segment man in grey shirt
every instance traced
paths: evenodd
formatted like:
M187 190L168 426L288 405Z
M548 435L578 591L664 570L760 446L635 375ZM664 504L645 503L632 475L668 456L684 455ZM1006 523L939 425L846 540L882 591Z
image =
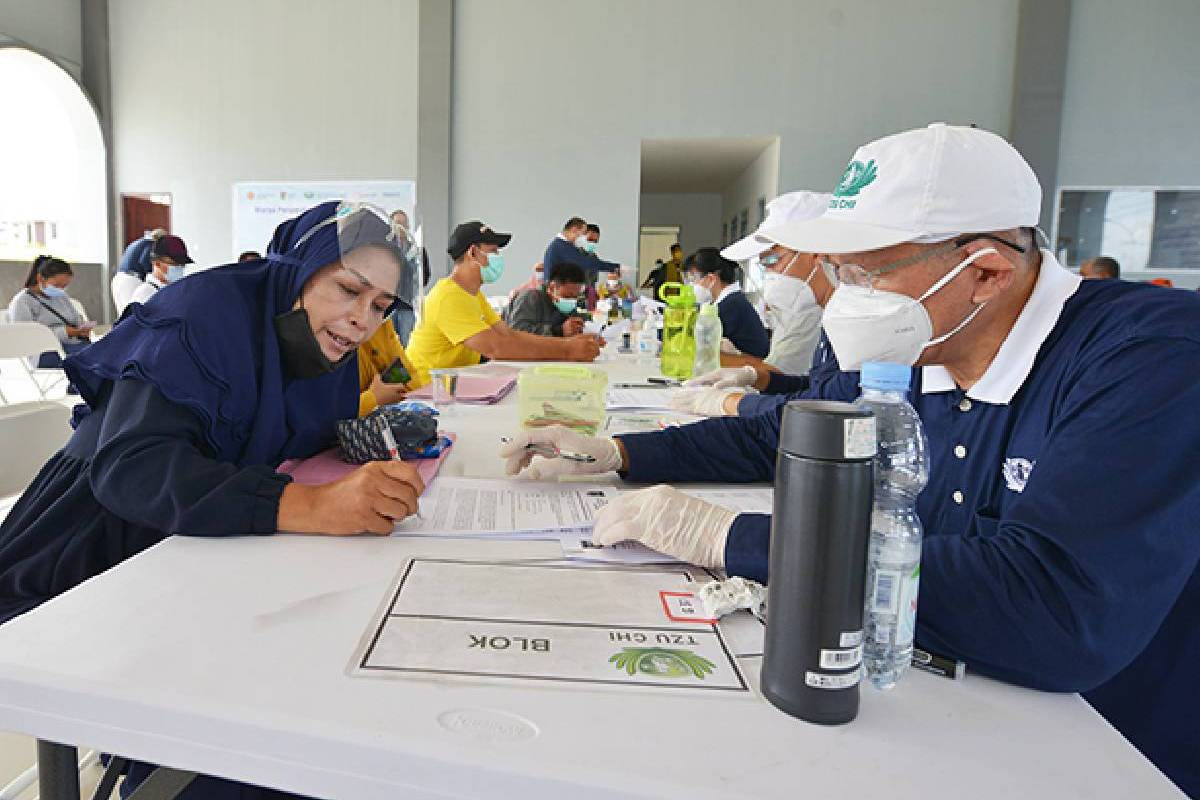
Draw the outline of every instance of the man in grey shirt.
M544 287L537 289L528 289L518 294L511 302L503 317L512 329L545 336L575 336L583 332L583 319L573 314L584 287L585 275L582 267L572 263L562 263L553 268Z

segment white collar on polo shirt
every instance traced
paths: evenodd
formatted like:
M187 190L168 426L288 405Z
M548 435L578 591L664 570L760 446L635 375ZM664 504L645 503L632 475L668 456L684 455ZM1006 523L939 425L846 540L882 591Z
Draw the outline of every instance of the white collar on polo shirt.
M978 382L965 393L969 398L990 404L1007 405L1029 376L1039 350L1058 321L1064 304L1075 293L1081 282L1081 278L1062 267L1050 251L1041 249L1042 259L1037 280L1029 298L992 362ZM951 391L956 388L955 381L943 366L922 366L922 394Z
M736 281L730 284L725 287L717 298L715 302L719 304L722 301L729 295L737 291L741 291L740 283Z

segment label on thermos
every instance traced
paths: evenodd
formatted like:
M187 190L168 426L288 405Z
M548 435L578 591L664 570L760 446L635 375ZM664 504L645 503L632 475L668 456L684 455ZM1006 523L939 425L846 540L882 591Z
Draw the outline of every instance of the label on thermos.
M805 677L806 684L811 688L835 690L851 688L860 682L862 670L856 669L849 673L834 675L807 671Z
M861 645L847 649L821 649L819 661L821 668L839 670L858 666L862 660L863 649Z
M843 444L844 456L851 459L875 457L877 444L875 421L874 417L863 417L861 418L848 418L844 420L844 440Z

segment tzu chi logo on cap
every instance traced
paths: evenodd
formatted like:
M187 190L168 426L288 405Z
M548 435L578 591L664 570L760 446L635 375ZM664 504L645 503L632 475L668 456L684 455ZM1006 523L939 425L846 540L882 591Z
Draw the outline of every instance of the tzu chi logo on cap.
M829 205L831 209L854 208L856 204L855 196L864 188L873 182L877 176L877 169L875 159L870 159L866 163L856 160L852 160L847 167L838 185L835 189Z

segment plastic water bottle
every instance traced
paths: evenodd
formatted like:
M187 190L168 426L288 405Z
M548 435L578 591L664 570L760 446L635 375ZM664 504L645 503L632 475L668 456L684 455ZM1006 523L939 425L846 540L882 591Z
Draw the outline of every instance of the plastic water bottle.
M874 413L878 440L873 507L867 563L864 612L864 666L869 680L877 689L891 689L911 663L919 586L922 525L915 508L916 499L928 481L928 446L919 417L907 398L912 368L891 363L867 363L862 366L860 381L862 394L855 404Z
M636 349L638 362L644 364L657 363L659 353L659 316L652 307L643 321L636 337Z
M720 368L720 348L723 331L716 304L707 303L701 306L694 330L695 340L695 357L692 375L697 376L706 374Z

